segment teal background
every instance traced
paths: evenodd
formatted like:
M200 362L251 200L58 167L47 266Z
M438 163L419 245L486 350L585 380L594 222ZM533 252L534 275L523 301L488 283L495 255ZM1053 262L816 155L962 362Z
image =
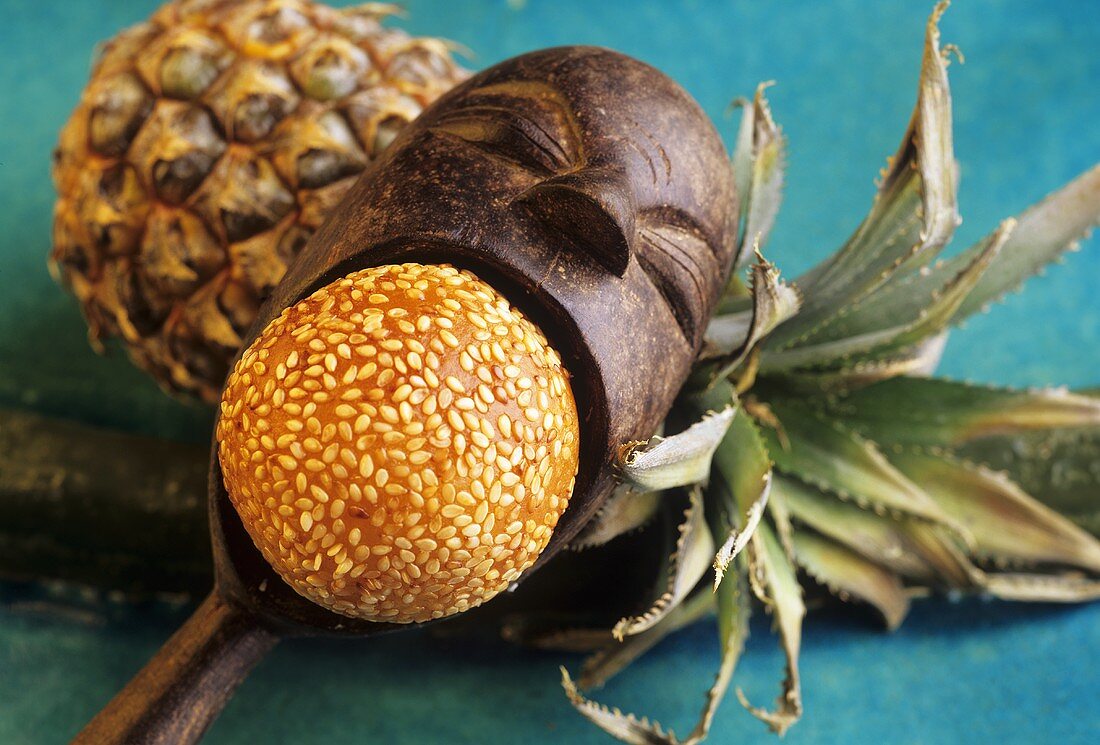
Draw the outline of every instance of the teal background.
M731 141L737 122L725 114L727 103L770 78L774 113L791 140L787 195L768 253L790 276L806 268L840 243L870 205L873 178L897 145L913 105L924 22L932 3L897 0L666 2L559 0L448 2L413 0L403 25L414 33L447 36L478 52L469 64L476 68L536 47L570 43L603 44L637 56L665 70L696 96ZM1100 742L1100 607L1058 607L937 599L917 604L910 619L893 635L880 634L862 612L812 614L806 625L802 666L806 713L786 743ZM209 414L166 398L116 351L105 359L90 352L76 304L52 284L45 271L53 193L48 174L50 149L86 78L93 44L147 15L157 3L148 0L0 2L0 404L79 418L83 421L201 441L208 436ZM209 734L209 743L605 742L604 738L568 707L557 684L559 662L576 669L580 658L408 634L369 642L295 641L282 646L256 670ZM964 222L955 245L964 246L1100 159L1100 3L970 0L950 9L943 22L944 41L960 44L968 62L951 67ZM63 617L6 601L0 604L0 743L63 743L137 670L182 619L185 610L160 607L113 610L106 617ZM949 376L1018 385L1100 385L1099 240L953 336L941 371ZM654 717L684 734L690 729L717 664L713 624L706 621L663 644L600 694L600 699ZM759 621L734 681L760 704L776 695L783 662L764 622ZM730 695L714 726L713 742L773 742Z

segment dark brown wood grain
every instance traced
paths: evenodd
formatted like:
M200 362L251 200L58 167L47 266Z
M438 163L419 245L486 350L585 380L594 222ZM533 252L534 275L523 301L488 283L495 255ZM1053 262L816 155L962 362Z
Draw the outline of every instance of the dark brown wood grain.
M563 357L581 416L581 462L573 497L537 567L557 553L593 515L616 484L616 456L622 443L653 435L689 372L732 261L738 214L731 169L720 138L698 105L674 82L652 67L612 51L587 47L566 47L532 53L501 63L469 79L433 104L375 161L303 251L261 311L245 342L245 348L278 313L331 281L364 267L404 261L447 263L469 269L494 286L537 323ZM210 603L241 623L270 629L222 645L223 656L210 656L224 619L208 609L200 612L122 695L89 727L106 734L114 723L155 743L163 730L179 735L177 743L193 740L264 647L271 634L374 634L408 627L340 617L298 595L277 577L254 547L225 494L215 446L210 471L210 515L218 589ZM215 665L213 674L199 674L202 664ZM192 712L196 724L180 725Z

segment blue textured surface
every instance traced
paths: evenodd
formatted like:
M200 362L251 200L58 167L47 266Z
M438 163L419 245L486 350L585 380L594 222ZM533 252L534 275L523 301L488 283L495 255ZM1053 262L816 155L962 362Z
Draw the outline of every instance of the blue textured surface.
M410 31L450 37L477 51L475 67L530 49L564 43L600 43L640 57L668 72L696 96L730 139L736 123L722 114L731 98L751 93L758 80L775 79L773 110L791 139L787 197L769 252L790 276L836 247L870 204L873 177L896 146L912 108L927 2L696 2L489 1L454 3L409 1ZM1063 608L936 600L918 604L901 631L880 635L858 613L814 615L807 622L802 663L806 715L785 740L790 743L1093 742L1100 740L1100 607ZM107 424L202 440L208 416L165 398L118 354L104 360L89 352L76 306L52 285L44 269L53 194L48 177L49 151L85 80L93 43L144 17L156 3L0 0L0 92L0 402ZM209 735L210 743L604 742L566 704L556 683L559 655L525 653L497 645L433 641L415 634L369 642L288 642L258 668ZM1093 0L1053 3L998 0L960 3L943 19L944 40L962 46L968 64L951 66L964 222L956 245L965 245L1100 159L1100 5ZM99 627L0 609L0 743L62 743L115 692L171 632L181 615L138 609ZM1017 385L1100 383L1099 241L1092 240L1079 255L953 336L942 371L949 375ZM716 664L713 625L704 623L668 641L601 693L607 701L654 716L683 733L689 729ZM757 623L735 681L761 704L777 693L782 661L764 623ZM713 742L772 742L730 696L714 727Z

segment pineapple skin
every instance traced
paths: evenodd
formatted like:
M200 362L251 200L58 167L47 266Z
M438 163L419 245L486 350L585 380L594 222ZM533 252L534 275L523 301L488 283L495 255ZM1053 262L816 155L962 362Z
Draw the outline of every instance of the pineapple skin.
M373 4L340 10L306 0L178 0L160 7L147 21L123 31L101 48L80 101L61 133L51 172L58 192L49 265L52 275L80 301L93 346L101 350L104 337L119 337L133 361L169 391L216 402L231 361L259 307L304 244L368 164L429 103L469 75L453 59L446 43L381 26L392 6Z

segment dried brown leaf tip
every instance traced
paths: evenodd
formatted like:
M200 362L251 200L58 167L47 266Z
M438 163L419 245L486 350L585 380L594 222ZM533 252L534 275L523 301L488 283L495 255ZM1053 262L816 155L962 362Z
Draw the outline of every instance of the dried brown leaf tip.
M741 264L757 249L747 284L735 277L711 322L696 371L665 425L666 439L633 447L626 463L644 466L648 451L683 456L680 470L657 468L667 482L646 481L648 504L667 504L684 485L700 500L712 541L701 540L693 508L666 541L675 545L647 609L616 626L616 638L586 663L580 684L599 685L669 634L715 611L720 643L719 671L694 730L683 740L654 722L602 706L583 696L564 670L563 684L574 708L607 732L629 743L696 743L705 736L732 677L751 610L750 594L772 619L788 664L774 708L757 707L738 689L741 704L781 735L803 715L798 664L806 588L872 607L890 630L903 622L913 596L948 590L983 593L1012 600L1077 602L1100 598L1100 524L1093 496L1100 491L1100 406L1096 397L1057 390L1018 391L931 379L950 327L1000 297L1066 250L1100 220L1100 165L952 259L936 261L958 223L949 84L937 25L947 3L938 4L928 23L917 104L901 145L882 176L870 213L843 247L820 265L788 285L758 252L776 215L783 178L784 139L761 89L744 113L732 164L742 199ZM715 574L707 579L694 557L710 551ZM701 430L718 440L698 448ZM713 411L726 412L719 428Z

